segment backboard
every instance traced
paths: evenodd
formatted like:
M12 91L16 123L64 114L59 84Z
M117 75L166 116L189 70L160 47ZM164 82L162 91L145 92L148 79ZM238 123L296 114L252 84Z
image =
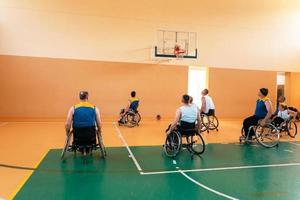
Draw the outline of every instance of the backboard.
M166 30L158 30L157 33L157 46L155 46L155 57L164 57L175 58L177 57L174 52L174 47L179 45L181 49L185 51L182 57L185 58L197 59L198 54L197 49L197 33L193 32L170 31Z

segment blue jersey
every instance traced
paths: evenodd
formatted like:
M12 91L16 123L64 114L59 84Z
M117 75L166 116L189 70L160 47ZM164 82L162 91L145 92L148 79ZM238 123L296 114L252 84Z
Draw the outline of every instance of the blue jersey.
M130 108L131 110L135 110L136 111L139 105L139 99L137 98L131 98L130 100L129 98L130 104Z
M266 107L265 102L271 100L268 98L264 98L262 99L258 99L256 102L255 116L259 118L265 118L266 114L267 116L268 111Z
M96 111L95 106L87 102L82 102L74 106L73 123L73 128L78 128L91 127L95 126L96 122Z

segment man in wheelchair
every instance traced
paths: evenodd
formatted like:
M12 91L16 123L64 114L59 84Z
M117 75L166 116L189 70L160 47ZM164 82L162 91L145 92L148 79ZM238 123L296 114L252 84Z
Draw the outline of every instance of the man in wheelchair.
M190 96L185 94L182 98L182 105L181 107L177 109L175 119L167 131L167 134L170 134L173 130L177 130L183 135L188 135L193 134L201 128L196 126L196 121L199 126L201 124L201 120L199 111L198 107L191 104L190 103Z
M140 101L139 98L136 97L136 92L134 91L132 91L130 95L131 95L131 96L128 101L128 103L125 109L122 109L120 113L120 118L118 122L120 124L125 124L126 122L126 116L130 111L133 115L134 114L138 113L138 110L137 110L139 106ZM139 122L138 120L137 124Z
M205 143L201 135L201 122L200 113L198 107L190 103L190 96L186 95L183 95L182 100L182 105L176 112L176 116L173 122L166 131L167 135L164 146L164 149L167 156L174 158L179 152L182 146L186 147L186 149L191 153L191 157L193 160L193 156L202 154L205 150ZM182 138L186 138L186 144L183 144Z
M256 102L256 106L254 115L247 118L243 121L243 131L249 140L252 140L252 136L253 138L255 134L254 131L249 127L255 126L259 124L262 126L266 125L268 120L271 118L272 114L272 104L271 100L267 97L268 95L268 89L266 88L261 88L258 93L258 99Z
M295 118L296 120L297 112L290 110L286 104L279 104L278 109L277 115L272 118L272 122L271 123L276 127L277 127L280 132L287 132L291 137L295 137L297 133L297 126L293 121Z
M79 95L80 103L70 108L69 110L65 127L66 131L68 137L72 127L73 131L73 142L72 147L78 149L81 153L86 154L90 153L96 143L96 134L97 128L100 132L101 126L100 113L98 108L88 102L88 91L81 91Z
M204 89L201 93L202 96L201 101L202 102L201 109L201 113L206 115L209 116L215 116L215 105L212 99L208 94L209 93L208 89Z

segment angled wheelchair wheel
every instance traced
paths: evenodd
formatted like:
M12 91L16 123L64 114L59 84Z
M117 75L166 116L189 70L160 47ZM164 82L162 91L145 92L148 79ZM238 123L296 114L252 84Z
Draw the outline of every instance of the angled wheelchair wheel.
M217 130L218 132L219 123L218 119L216 118L218 117L211 115L213 116L209 116L209 130Z
M269 148L277 146L279 142L280 138L280 132L274 125L270 124L267 124L263 126L259 125L258 124L255 130L255 135L258 142L263 146Z
M247 137L246 136L245 131L243 126L241 129L241 136Z
M289 121L289 123L287 125L287 131L289 136L293 138L295 138L297 134L297 124L293 121Z
M210 122L209 121L209 117L207 115L203 114L201 114L201 124L202 122L201 132L208 131L209 130L209 126Z
M135 122L136 120L138 124L141 120L141 116L138 112L134 113L136 114L135 117Z
M65 159L65 155L70 145L71 138L73 133L74 132L70 131L67 136L66 139L64 147L61 154L61 160L64 160Z
M200 155L200 154L204 153L205 149L205 143L201 135L202 134L196 133L195 135L187 137L188 143L191 147L191 150L196 154Z
M171 133L167 135L165 142L164 147L165 154L169 157L176 157L176 156L179 152L181 147L181 143L182 143L180 134L176 131L172 131Z
M137 117L141 115L136 115L139 113L129 112L128 112L125 117L125 122L126 126L130 127L131 128L136 126L139 122L140 118Z
M107 155L105 147L103 141L102 136L100 131L98 131L96 132L98 143L99 148L102 158L105 158Z

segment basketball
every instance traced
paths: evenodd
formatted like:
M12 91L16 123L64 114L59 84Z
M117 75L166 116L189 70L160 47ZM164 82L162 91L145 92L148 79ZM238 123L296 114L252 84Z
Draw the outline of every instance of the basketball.
M161 120L161 116L158 114L156 117L157 120Z

